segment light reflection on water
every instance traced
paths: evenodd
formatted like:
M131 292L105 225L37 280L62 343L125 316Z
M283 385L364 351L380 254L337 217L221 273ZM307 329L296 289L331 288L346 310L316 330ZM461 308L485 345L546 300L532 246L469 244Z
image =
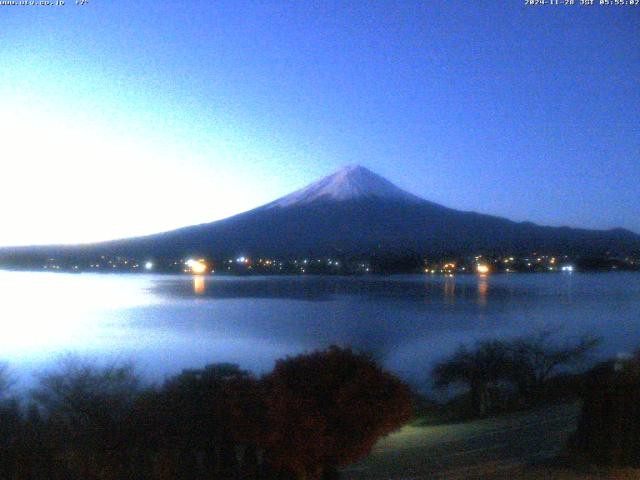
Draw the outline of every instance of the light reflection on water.
M487 275L478 275L478 299L477 301L479 306L484 307L487 305L489 288L489 284L488 280Z
M320 277L245 277L67 274L0 272L0 359L8 360L18 371L42 368L60 353L71 352L108 359L135 360L147 374L159 378L188 367L197 367L213 361L231 361L258 372L269 370L276 358L336 343L371 351L394 371L415 382L426 380L431 363L454 350L459 344L490 336L502 337L529 333L544 326L559 326L568 336L591 332L605 337L603 355L640 347L640 274L551 274L468 276Z
M201 275L194 275L193 278L193 287L194 293L198 294L202 294L205 292L206 288L206 284L205 277Z
M455 276L451 275L447 275L445 279L444 286L444 296L446 304L454 304L456 299L455 289L456 285Z

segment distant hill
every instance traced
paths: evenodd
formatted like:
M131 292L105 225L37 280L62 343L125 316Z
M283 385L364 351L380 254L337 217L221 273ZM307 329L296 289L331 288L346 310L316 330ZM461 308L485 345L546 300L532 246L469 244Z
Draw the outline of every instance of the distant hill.
M8 248L0 250L0 258L51 255L94 255L99 254L180 258L190 255L203 255L219 258L241 255L291 257L305 256L400 254L441 255L447 254L464 255L478 252L509 253L551 252L577 255L622 254L640 253L640 235L624 229L596 230L541 226L528 222L520 223L493 216L451 209L431 202L404 191L385 179L361 166L349 166L300 190L253 210L221 220L152 235L82 246L64 247L59 246Z

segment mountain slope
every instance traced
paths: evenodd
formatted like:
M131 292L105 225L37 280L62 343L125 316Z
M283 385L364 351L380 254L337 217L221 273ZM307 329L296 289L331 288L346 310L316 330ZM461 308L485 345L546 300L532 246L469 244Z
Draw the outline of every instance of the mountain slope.
M566 253L599 252L610 250L625 252L640 248L640 236L623 230L597 231L539 226L529 223L517 223L502 218L470 212L457 211L428 201L406 192L364 167L349 166L304 188L264 206L217 222L189 227L145 238L115 242L112 246L124 252L135 250L139 252L152 251L164 255L198 253L218 256L239 254L284 256L385 253L459 254L488 250L511 252L529 252L533 250L561 251Z
M218 221L149 236L109 242L82 247L82 252L90 256L101 252L134 256L149 255L176 258L198 254L221 258L239 255L292 257L306 255L324 256L340 254L353 255L418 253L428 255L451 254L471 254L483 251L511 253L529 253L533 250L571 254L597 254L609 251L622 254L640 252L640 235L621 229L604 231L537 226L531 223L518 223L499 217L455 210L425 200L402 190L387 180L364 168L355 166L345 168L296 192L256 209Z

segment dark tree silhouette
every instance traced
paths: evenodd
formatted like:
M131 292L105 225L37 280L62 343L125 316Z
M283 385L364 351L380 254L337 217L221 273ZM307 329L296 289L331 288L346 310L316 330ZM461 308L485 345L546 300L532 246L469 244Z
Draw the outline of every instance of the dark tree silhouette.
M129 446L132 408L142 390L141 381L130 365L120 366L94 367L72 358L63 361L60 370L44 375L41 379L38 387L33 393L33 397L46 416L46 433L54 463L71 478L102 479L114 479L126 477L132 473L128 470L133 464Z
M2 399L0 402L0 478L3 478L3 474L14 475L18 467L18 452L15 446L20 441L20 435L21 417L18 402L14 399Z
M142 399L139 409L142 414L146 413L143 441L152 441L154 448L161 452L157 470L161 471L160 478L235 478L236 471L251 463L253 470L257 468L255 457L256 449L264 423L263 410L263 400L259 382L247 372L232 364L212 364L201 370L188 370L168 380L160 391ZM247 450L254 452L252 463L244 460L249 456Z
M476 345L475 349L471 351L463 346L449 359L436 365L433 372L435 383L437 387L446 387L452 384L462 384L469 387L473 414L481 416L489 412L492 406L492 399L501 382L508 378L511 372L510 351L503 341L484 341Z
M550 329L545 329L531 336L520 338L508 343L508 347L510 351L512 372L510 378L517 387L521 397L526 398L537 395L544 387L545 383L561 369L569 367L578 367L585 363L588 357L600 343L602 339L589 335L583 335L573 344L566 340L561 344L557 342L558 332Z
M337 469L365 455L379 437L392 431L410 418L412 398L408 387L395 377L382 371L370 357L334 347L327 350L280 361L271 375L259 380L232 364L211 365L201 370L188 370L168 380L160 387L144 387L130 366L93 367L71 358L58 370L42 376L33 394L34 403L25 412L17 402L0 402L0 479L21 480L44 478L55 480L118 480L124 478L166 480L178 478L201 479L235 479L239 478L300 479L336 478Z
M482 416L492 412L510 396L519 402L528 403L534 401L542 394L549 379L564 369L581 366L599 343L599 339L588 335L583 336L574 343L566 341L561 344L555 341L556 332L549 330L543 330L533 336L517 338L513 340L495 340L479 342L471 350L463 346L448 359L437 364L433 369L434 382L437 387L447 387L453 384L460 384L469 388L472 416Z
M9 372L9 368L7 364L0 362L0 401L8 397L10 393L12 384L11 378Z
M584 391L582 411L577 430L569 444L569 452L580 462L640 468L640 350L633 357L603 363L592 369L589 373Z
M274 370L265 380L267 392L268 433L266 441L267 457L272 466L296 479L312 480L331 475L339 467L352 463L368 453L378 439L398 428L411 418L411 394L409 388L393 375L385 372L369 357L357 354L348 349L342 349L334 346L326 350L298 356L279 361Z

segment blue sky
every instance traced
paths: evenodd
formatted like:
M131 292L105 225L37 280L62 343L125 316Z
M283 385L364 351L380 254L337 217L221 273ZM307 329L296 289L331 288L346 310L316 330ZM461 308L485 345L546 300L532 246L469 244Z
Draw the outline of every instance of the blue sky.
M620 226L640 232L640 88L640 7L525 6L523 1L490 2L330 1L319 2L163 1L92 0L82 7L69 0L64 7L0 6L0 165L3 181L0 245L88 241L142 234L218 219L268 202L347 164L362 164L421 197L450 206L545 224L605 228Z

